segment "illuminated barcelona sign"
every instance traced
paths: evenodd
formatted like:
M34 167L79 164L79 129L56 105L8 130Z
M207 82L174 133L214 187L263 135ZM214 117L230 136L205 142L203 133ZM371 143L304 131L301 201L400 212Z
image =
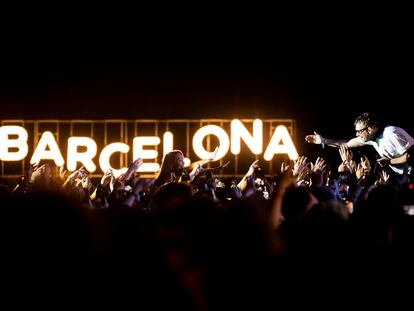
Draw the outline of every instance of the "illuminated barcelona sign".
M159 170L163 155L174 149L181 149L185 156L186 165L197 160L210 158L217 147L215 160L221 163L230 160L230 165L223 175L239 176L244 173L252 160L261 159L268 174L275 172L275 159L296 159L298 155L294 144L295 136L295 121L290 119L204 119L192 120L184 119L182 120L6 120L0 121L0 152L1 176L7 178L22 176L29 164L44 160L53 161L58 166L65 166L70 172L83 165L92 175L98 177L111 167L117 176L125 171L129 163L138 157L144 158L144 164L139 168L139 172L150 175Z

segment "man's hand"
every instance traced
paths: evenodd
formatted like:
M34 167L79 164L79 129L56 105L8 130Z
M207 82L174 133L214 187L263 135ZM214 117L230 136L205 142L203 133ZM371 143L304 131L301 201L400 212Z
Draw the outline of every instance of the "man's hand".
M385 167L391 164L391 159L384 157L383 157L379 159L378 158L377 162L381 167Z
M315 132L314 131L314 135L309 135L305 136L305 140L309 143L316 144L322 144L323 140L323 137L319 134Z

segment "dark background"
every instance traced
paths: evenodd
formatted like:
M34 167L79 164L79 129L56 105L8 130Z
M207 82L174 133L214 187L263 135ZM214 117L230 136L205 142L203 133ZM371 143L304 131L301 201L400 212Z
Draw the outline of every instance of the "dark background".
M301 26L296 29L285 27L286 32L255 32L244 35L222 32L218 40L190 39L162 39L153 35L152 40L143 40L139 33L112 36L90 32L79 35L68 32L44 35L26 28L24 35L12 34L7 40L3 38L0 67L0 119L90 119L128 119L151 118L161 119L184 118L292 118L297 120L297 146L299 153L320 152L320 147L306 144L303 137L315 130L329 138L351 138L354 134L353 119L363 111L374 111L384 118L386 123L402 126L414 136L414 124L408 111L412 105L413 65L410 29L396 17L397 24L386 20L355 24L350 20L338 25Z

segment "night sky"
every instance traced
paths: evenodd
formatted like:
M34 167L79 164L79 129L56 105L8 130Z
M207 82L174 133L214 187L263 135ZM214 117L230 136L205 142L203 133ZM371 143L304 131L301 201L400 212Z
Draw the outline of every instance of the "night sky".
M363 111L376 111L388 123L402 126L414 135L414 123L404 107L411 106L413 101L413 50L407 37L409 30L403 27L390 27L384 24L360 29L344 27L335 31L324 28L289 33L282 37L276 35L249 41L206 43L192 42L142 43L134 37L133 44L122 39L110 41L69 38L52 40L35 36L15 39L3 49L0 65L0 119L90 119L106 119L115 118L128 119L151 118L161 119L184 118L292 118L297 120L298 152L312 152L315 147L305 144L302 136L315 130L328 137L344 138L354 134L353 119Z

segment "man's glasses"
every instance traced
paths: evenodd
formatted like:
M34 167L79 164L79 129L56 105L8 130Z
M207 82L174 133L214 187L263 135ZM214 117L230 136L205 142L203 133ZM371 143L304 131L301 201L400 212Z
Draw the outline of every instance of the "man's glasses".
M359 130L356 130L356 132L358 135L361 134L369 128L367 127L364 128Z

